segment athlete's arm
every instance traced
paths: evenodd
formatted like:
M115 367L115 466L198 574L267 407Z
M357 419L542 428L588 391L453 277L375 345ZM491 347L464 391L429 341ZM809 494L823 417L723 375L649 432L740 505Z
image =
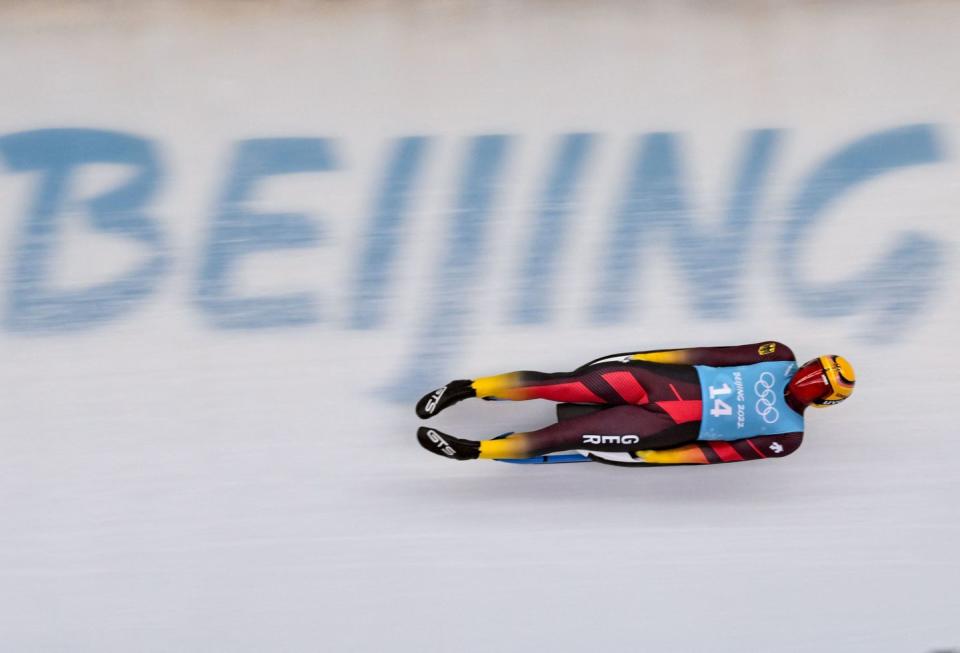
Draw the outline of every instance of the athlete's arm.
M713 464L782 457L790 454L797 450L802 442L803 433L790 433L772 436L763 436L730 441L699 441L679 447L667 449L643 450L635 452L636 456L645 463L666 465L685 464Z
M631 352L603 357L590 362L587 366L602 362L625 359L636 360L667 364L689 365L728 366L743 365L771 361L792 361L796 359L789 347L782 343L774 341L766 341L757 343L737 346L705 347Z

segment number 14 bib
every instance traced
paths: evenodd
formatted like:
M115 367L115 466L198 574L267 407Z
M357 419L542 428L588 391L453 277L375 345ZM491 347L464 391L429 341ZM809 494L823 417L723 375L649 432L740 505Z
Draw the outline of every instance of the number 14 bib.
M784 361L729 367L695 366L700 379L703 407L703 412L699 440L735 440L743 438L803 431L803 417L787 405L784 396L785 387L796 370L795 362Z

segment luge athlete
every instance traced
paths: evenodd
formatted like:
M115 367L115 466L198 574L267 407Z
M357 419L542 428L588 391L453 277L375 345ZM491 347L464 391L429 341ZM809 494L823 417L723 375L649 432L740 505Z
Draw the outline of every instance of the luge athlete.
M416 413L424 420L469 397L493 400L547 399L563 403L557 409L560 421L539 430L477 441L461 439L424 426L418 430L418 441L426 449L440 456L456 459L533 459L562 451L577 451L597 462L630 465L712 464L785 456L797 450L803 439L803 411L809 406L821 407L836 404L850 396L856 380L851 363L836 355L822 355L798 367L791 349L782 343L772 341L739 346L677 349L620 354L599 358L569 373L513 372L470 380L456 380L425 395L417 404Z

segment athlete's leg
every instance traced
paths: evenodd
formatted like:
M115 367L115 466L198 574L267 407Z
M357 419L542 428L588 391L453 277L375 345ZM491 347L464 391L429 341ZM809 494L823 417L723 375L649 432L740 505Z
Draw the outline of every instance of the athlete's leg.
M647 402L647 390L643 387L629 364L611 363L564 373L548 373L533 371L518 371L470 380L456 380L423 396L416 406L416 413L425 420L454 404L471 397L489 399L521 401L531 399L544 399L563 402L606 404L639 404Z
M489 399L515 400L542 399L564 402L621 405L642 405L650 402L698 400L700 395L698 376L695 368L689 366L663 365L640 361L613 361L582 367L567 373L548 373L533 371L518 371L470 380L454 381L425 395L418 403L416 409L418 415L425 419L462 400L474 396Z
M617 405L646 403L648 396L647 391L634 372L636 367L626 363L609 363L593 367L587 367L565 373L547 373L532 371L521 371L480 378L473 381L472 386L480 398L516 400L541 399L564 402L608 404Z
M695 440L697 436L697 427L694 423L678 424L663 411L639 406L615 406L590 414L568 419L536 431L513 434L507 437L476 442L453 437L433 429L422 427L417 435L422 446L439 455L460 459L483 458L527 458L565 450L623 451L676 446Z
M631 451L643 448L673 447L696 439L698 428L692 424L678 424L665 413L642 406L615 406L589 414L565 420L532 432L514 434L505 438L481 441L479 458L521 458L538 456L553 452L566 450L621 451Z

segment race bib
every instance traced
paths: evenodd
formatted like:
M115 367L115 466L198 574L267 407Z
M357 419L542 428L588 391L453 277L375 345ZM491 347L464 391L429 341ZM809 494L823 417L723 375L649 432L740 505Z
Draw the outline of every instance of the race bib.
M794 361L760 363L733 367L696 366L701 385L703 411L699 440L735 440L750 437L803 431L803 416L788 406L785 400L784 391L796 368Z

